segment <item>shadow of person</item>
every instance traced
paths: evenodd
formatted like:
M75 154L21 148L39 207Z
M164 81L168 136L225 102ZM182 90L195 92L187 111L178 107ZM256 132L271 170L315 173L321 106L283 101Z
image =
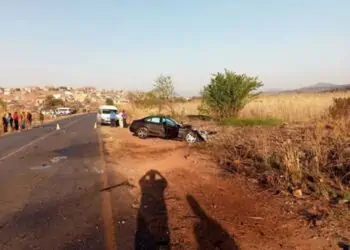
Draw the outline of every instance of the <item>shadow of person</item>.
M194 232L197 242L199 250L214 250L218 249L223 250L238 250L239 248L233 237L232 237L224 230L220 224L211 218L207 216L207 215L193 196L187 194L187 200L193 212L196 216L198 220L194 226Z
M164 191L167 186L167 181L157 170L150 170L141 178L139 182L141 189L141 202L137 217L137 229L135 237L135 250L167 250L171 249L170 244L170 234L168 226L168 217L164 197Z

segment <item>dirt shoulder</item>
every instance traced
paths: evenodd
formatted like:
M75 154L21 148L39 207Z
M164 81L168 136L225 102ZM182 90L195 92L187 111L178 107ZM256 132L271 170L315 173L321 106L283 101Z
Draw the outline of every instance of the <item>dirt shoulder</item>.
M158 244L171 245L172 249L320 249L339 249L337 242L334 237L323 233L318 226L312 225L299 214L298 210L302 204L301 200L288 198L260 189L254 181L244 177L224 174L210 160L207 156L181 142L156 139L141 140L135 137L126 129L101 127L106 155L106 161L120 173L128 179L128 185L133 186L130 191L134 200L133 207L138 210L136 240L145 246L150 246L157 240Z

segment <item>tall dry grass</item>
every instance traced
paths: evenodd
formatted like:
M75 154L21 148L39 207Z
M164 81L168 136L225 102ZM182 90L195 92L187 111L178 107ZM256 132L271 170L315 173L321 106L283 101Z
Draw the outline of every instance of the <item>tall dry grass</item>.
M252 117L265 118L267 117L280 119L286 122L308 122L321 119L328 111L328 109L333 102L333 98L343 97L350 97L350 91L346 92L322 93L291 93L262 96L248 104L239 114L243 117Z
M162 110L162 114L167 115L171 115L175 117L183 117L189 115L197 115L198 113L198 108L200 105L200 101L193 101L189 102L177 103L173 104L173 111L169 108L164 108L164 110ZM130 121L131 120L141 118L149 115L153 115L158 114L158 108L154 107L155 108L141 108L134 106L136 105L128 104L124 104L119 106L118 106L120 110L124 109L127 113Z
M304 123L319 120L327 113L330 106L333 102L333 98L344 97L350 97L350 91L346 92L322 93L289 93L270 95L263 95L249 103L240 113L240 116L246 118L274 118L282 120L289 123ZM191 102L178 103L174 105L174 109L177 115L183 116L190 115L198 115L199 113L198 108L201 104L200 100L190 101ZM132 117L137 118L152 114L156 114L158 112L156 108L150 109L141 109L134 107L131 105L125 105L121 107L126 109ZM163 110L165 111L162 113L171 114L170 110Z
M264 127L231 128L219 134L211 140L208 146L208 152L212 154L214 159L225 171L242 173L256 178L265 186L289 191L300 190L306 194L322 196L330 200L342 201L350 198L350 129L350 119L342 119L319 122L308 126Z

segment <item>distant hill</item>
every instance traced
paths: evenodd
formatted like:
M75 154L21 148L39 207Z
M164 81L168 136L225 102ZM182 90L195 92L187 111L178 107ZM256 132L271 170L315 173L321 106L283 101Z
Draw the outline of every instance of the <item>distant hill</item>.
M339 90L343 89L344 90L348 88L350 88L350 85L339 85L330 83L326 83L320 82L310 86L298 89L296 90L299 92L316 92L333 91L339 89Z
M303 93L322 92L326 92L345 91L350 90L350 84L343 85L339 85L330 83L328 83L321 82L316 84L305 87L300 88L298 89L288 90L284 90L276 91L278 90L271 91L267 91L267 93L277 93L275 92L282 93L294 92Z

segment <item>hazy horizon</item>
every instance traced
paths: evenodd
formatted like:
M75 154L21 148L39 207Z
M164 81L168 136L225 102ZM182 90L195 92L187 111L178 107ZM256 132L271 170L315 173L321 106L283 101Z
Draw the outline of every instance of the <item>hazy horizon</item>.
M234 1L225 0L218 3L194 0L190 1L156 1L148 3L141 1L107 1L101 3L90 1L81 2L64 0L57 2L40 0L33 2L19 1L3 2L0 11L0 87L19 87L37 85L93 86L106 89L149 90L157 76L164 74L171 74L178 94L197 94L203 86L209 82L211 75L226 68L233 71L259 77L264 83L264 90L277 89L294 89L322 82L337 84L350 84L350 72L347 67L350 63L350 31L347 26L350 22L349 10L350 2L342 0L336 2L311 0L306 2L300 0L292 1Z

